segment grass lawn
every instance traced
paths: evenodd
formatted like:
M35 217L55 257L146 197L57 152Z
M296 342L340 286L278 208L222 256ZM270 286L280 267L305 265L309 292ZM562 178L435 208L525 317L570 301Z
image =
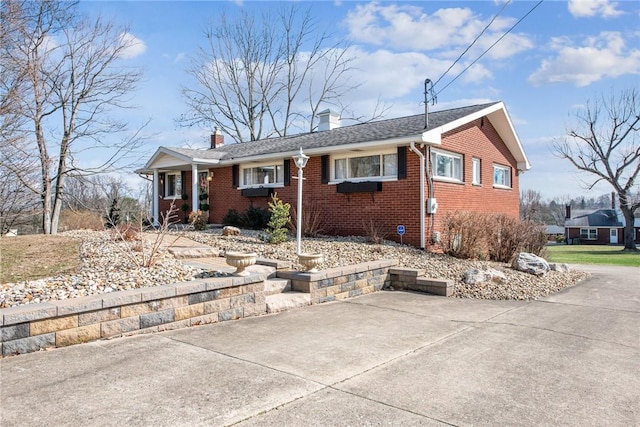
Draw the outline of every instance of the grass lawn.
M640 267L640 252L623 252L623 246L577 245L551 245L546 248L547 258L550 262L577 264L598 264Z
M32 280L60 274L70 274L78 271L81 265L79 254L80 241L68 237L53 235L26 235L22 236L0 238L0 283L6 283L24 280Z

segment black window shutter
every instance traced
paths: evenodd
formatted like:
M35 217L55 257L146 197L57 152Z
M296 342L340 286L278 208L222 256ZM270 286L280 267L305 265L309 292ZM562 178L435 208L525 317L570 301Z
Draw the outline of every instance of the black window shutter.
M236 188L239 186L239 165L235 164L233 165L232 166L232 185L235 189Z
M284 185L289 187L291 178L290 165L290 159L286 159L285 158L283 167L284 181Z
M165 191L166 175L165 173L161 173L157 176L159 177L159 182L157 183L158 187L158 193L160 197L165 197Z
M407 147L397 147L397 179L407 179Z
M329 155L323 155L321 158L321 177L322 183L327 184L330 180L330 172Z
M182 195L187 194L186 181L186 171L181 171L181 184L182 190L181 188L182 194Z

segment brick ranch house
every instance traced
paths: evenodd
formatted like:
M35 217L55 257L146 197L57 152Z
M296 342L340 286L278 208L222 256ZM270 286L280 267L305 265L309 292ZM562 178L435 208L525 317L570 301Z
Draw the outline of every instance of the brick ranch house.
M224 144L223 136L217 133L211 136L211 149L197 149L160 147L137 173L153 177L153 217L157 221L173 201L179 208L184 193L190 210L196 211L203 202L209 205L208 218L210 223L220 223L231 208L241 213L251 206L266 208L272 193L297 208L297 169L292 158L301 149L310 158L304 170L303 212L309 205L321 210L326 230L338 235L365 235L367 224L373 222L386 230L389 238L400 239L396 232L398 224L405 227L404 242L424 249L438 230L447 213L460 210L505 214L519 218L519 175L531 168L503 102L496 102L429 113L428 122L423 114L348 126L340 127L338 115L329 110L319 113L320 123L316 132L235 144Z
M571 215L571 208L567 206L567 212L565 222L565 235L566 243L571 244L615 245L620 244L624 244L624 237L625 219L620 210L612 207L612 209L600 209L590 213L573 217ZM640 243L640 218L634 218L634 240L636 244Z

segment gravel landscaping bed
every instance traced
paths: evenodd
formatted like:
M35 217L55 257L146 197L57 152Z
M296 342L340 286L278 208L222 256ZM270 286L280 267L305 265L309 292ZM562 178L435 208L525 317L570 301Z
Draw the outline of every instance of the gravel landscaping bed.
M303 252L320 253L324 255L323 269L381 259L396 259L400 266L423 269L428 277L453 280L455 284L454 297L492 299L537 299L571 286L588 277L588 273L576 271L565 273L552 271L541 277L513 270L507 264L457 259L445 255L429 253L412 247L388 241L383 244L371 244L361 237L331 237L323 238L304 238L302 245ZM207 272L191 267L176 259L163 249L159 253L156 264L150 268L139 267L125 254L136 254L139 258L141 253L129 248L125 242L114 242L106 232L79 230L63 233L82 240L81 255L83 265L80 272L74 275L58 276L25 282L9 283L0 285L0 308L32 303L64 299L191 280ZM180 235L225 251L237 251L256 252L259 257L292 261L296 267L297 262L295 238L278 245L268 244L259 239L260 232L244 230L241 236L222 236L220 228L204 232L186 231ZM487 282L470 286L462 281L465 272L471 268L485 269L490 267L503 272L507 279L505 283ZM172 236L167 236L165 241L170 241Z

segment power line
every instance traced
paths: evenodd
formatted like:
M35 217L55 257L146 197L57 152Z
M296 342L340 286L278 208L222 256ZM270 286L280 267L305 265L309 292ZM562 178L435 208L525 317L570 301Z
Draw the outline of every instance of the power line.
M510 28L495 42L490 46L477 58L464 69L453 79L439 91L435 94L437 96L444 90L456 80L478 61L498 43L508 34L521 22L539 6L545 0L539 0L531 9Z
M469 50L479 39L493 23L498 16L503 12L507 5L511 3L511 0L509 0L504 3L502 8L498 12L475 38L472 42L458 57L450 66L433 84L434 86L438 84L441 79L450 71Z

